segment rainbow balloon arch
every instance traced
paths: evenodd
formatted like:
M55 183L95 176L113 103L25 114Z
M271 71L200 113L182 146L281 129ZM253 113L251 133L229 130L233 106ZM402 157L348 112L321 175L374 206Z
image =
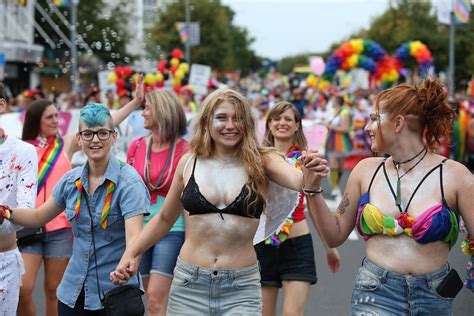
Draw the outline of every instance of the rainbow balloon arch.
M429 73L433 66L433 59L430 51L426 45L419 41L410 41L403 44L398 48L393 56L388 55L381 45L371 40L363 39L352 39L344 43L335 50L328 58L325 66L325 70L321 77L318 81L314 75L308 79L308 84L321 88L327 86L333 79L338 70L349 71L355 68L361 68L369 72L369 80L382 89L392 86L400 77L400 72L409 60L412 59L416 61L420 69L420 75L423 76Z

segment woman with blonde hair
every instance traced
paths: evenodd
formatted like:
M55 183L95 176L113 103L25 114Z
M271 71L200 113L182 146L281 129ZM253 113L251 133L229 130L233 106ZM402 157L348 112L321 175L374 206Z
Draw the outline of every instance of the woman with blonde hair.
M312 239L304 211L304 195L300 194L299 202L295 209L287 218L284 226L262 242L254 246L261 269L261 276L263 308L263 315L267 316L276 315L276 305L279 292L279 288L283 287L284 292L283 315L303 315L310 285L317 283L317 278ZM296 168L300 168L297 158L301 156L302 150L307 150L307 142L303 130L300 113L290 102L280 101L267 114L266 128L263 142L264 146L274 147L294 163ZM338 271L340 263L340 258L336 249L328 248L323 240L326 251L327 261L329 268L333 273Z
M181 104L174 92L160 89L145 94L145 107L142 113L144 120L144 128L151 132L149 136L142 137L132 142L128 150L127 161L140 174L150 193L150 215L144 217L146 224L158 213L169 190L179 161L187 150L187 142L181 138L186 132L187 121ZM168 299L169 291L173 277L173 272L179 252L184 241L185 233L185 222L183 213L181 213L169 232L156 244L149 249L143 256L140 264L139 271L144 278L144 286L147 292L147 305L148 315L165 315Z
M160 211L145 227L143 232L129 250L125 252L115 271L111 272L111 279L116 283L126 283L129 278L136 273L140 255L165 235L184 209L190 213L187 229L188 235L178 257L168 303L168 311L170 315L194 313L215 315L239 313L249 315L262 315L259 267L252 243L260 222L265 218L265 207L270 180L294 190L305 190L309 195L319 190L313 186L314 173L328 171L324 165L317 167L323 158L317 153L303 153L301 160L303 173L295 169L274 151L259 147L256 139L255 126L247 99L235 91L227 89L213 91L205 100L196 119L195 130L190 146L190 153L183 156L178 165L170 190Z
M344 242L355 227L366 241L366 256L358 273L352 293L352 314L415 315L452 315L453 300L463 283L447 262L450 249L455 245L459 230L459 216L463 217L469 234L474 232L474 213L472 201L474 194L474 176L464 165L436 154L435 150L442 137L449 137L454 112L447 100L447 95L440 81L426 78L422 85L400 85L382 92L377 97L365 130L370 135L372 152L388 154L389 158L367 158L358 163L350 175L342 200L335 214L331 213L324 200L320 195L309 197L309 206L324 238L330 247L336 247Z

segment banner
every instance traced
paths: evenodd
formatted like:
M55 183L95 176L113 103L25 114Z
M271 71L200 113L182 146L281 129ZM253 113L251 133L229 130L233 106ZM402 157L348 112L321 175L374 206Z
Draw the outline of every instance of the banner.
M470 0L455 0L454 3L454 15L456 24L465 24L469 22L471 7L471 5Z
M53 0L53 3L58 7L62 7L69 6L70 4L70 0Z
M187 27L185 22L176 22L175 25L176 29L178 32L182 43L185 44L188 42L189 38L189 31Z
M449 25L451 24L451 11L454 15L455 24L465 24L469 22L470 15L471 9L471 5L470 0L438 0L436 7L437 15L437 19L439 23Z

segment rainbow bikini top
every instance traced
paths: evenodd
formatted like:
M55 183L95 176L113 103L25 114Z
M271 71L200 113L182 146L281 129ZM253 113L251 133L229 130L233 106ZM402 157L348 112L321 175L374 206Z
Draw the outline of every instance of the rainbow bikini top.
M436 241L442 241L448 243L450 249L456 242L459 231L459 227L458 216L454 209L449 207L445 199L442 178L443 163L448 159L444 159L441 163L430 170L419 183L412 194L404 211L399 205L398 207L401 215L397 218L390 216L383 215L378 208L370 203L369 192L376 175L381 167L383 167L385 177L394 198L396 197L394 190L390 183L385 166L385 159L377 168L372 178L367 192L360 197L358 204L358 209L356 223L357 230L367 241L371 235L380 234L391 236L396 236L402 234L412 237L418 242L423 244ZM416 192L427 177L438 168L440 169L440 183L442 202L431 207L426 210L419 216L416 219L408 215L408 208Z

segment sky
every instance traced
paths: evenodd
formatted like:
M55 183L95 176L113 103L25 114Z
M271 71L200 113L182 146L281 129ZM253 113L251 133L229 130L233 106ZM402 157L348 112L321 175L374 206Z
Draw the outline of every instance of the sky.
M256 51L257 55L274 59L279 59L283 57L303 53L316 53L326 51L332 43L346 38L352 33L364 28L368 28L372 19L381 14L388 8L388 0L222 0L223 3L231 7L236 14L234 18L234 24L247 28L250 35L255 38L252 48Z

